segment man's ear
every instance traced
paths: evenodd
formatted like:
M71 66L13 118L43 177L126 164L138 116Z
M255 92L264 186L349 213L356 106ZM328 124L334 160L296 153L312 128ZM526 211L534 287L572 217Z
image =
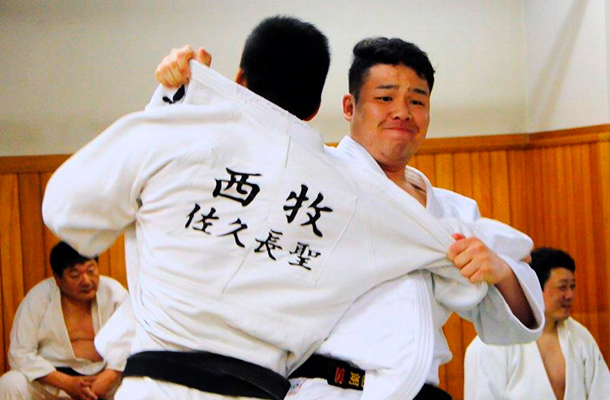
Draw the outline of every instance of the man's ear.
M244 71L240 68L239 68L236 75L235 80L236 83L242 86L247 87L247 83L246 78Z
M354 113L355 101L354 97L350 94L345 94L343 97L342 101L343 111L343 116L345 120L351 122Z
M306 118L304 118L304 121L311 121L318 113L320 109L321 105L321 100L318 104L317 108L315 110L311 115Z

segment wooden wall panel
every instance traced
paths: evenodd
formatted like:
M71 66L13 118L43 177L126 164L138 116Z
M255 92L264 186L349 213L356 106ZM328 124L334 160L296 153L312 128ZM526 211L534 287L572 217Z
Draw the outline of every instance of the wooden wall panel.
M587 199L591 204L591 212L594 216L593 227L591 232L594 239L589 251L595 253L596 259L594 264L584 264L591 271L592 279L596 284L598 295L596 299L595 307L587 310L590 313L594 313L597 318L598 332L595 336L601 348L607 362L609 361L610 347L610 323L608 281L610 274L610 196L610 159L610 138L590 146L595 154L590 159L593 173L591 174L593 199Z
M429 179L433 186L436 186L435 171L435 159L434 155L423 155L414 157L414 167L424 173Z
M48 277L52 276L52 271L49 258L50 253L52 248L58 243L59 239L45 226L43 235L44 241L44 251L45 271L45 275ZM41 174L41 199L44 198L44 193L47 184L53 172L45 172Z
M41 192L40 175L36 173L25 173L18 176L19 190L19 202L22 244L23 250L23 263L25 292L29 291L34 285L42 280L46 277L44 265L44 259L46 254L42 251L27 251L27 249L44 249L44 231L41 212Z
M472 198L473 196L473 183L472 162L470 153L466 152L462 152L460 153L455 153L453 157L454 163L453 167L454 173L454 180L455 184L453 190L465 196ZM462 332L462 339L461 348L464 352L468 345L476 335L476 332L473 324L463 319L460 319L460 328ZM461 362L461 360L457 359L453 362Z
M528 215L527 213L528 205L531 200L531 191L527 189L527 183L528 177L526 163L526 155L524 151L516 151L512 150L507 152L508 172L508 199L510 206L510 225L521 231L528 231Z
M435 185L442 188L450 190L454 190L455 183L454 172L454 158L453 154L435 154ZM442 375L441 386L450 393L458 393L463 391L463 363L455 359L444 366L444 374ZM445 333L449 347L454 351L458 353L463 352L463 332L461 328L461 322L459 317L452 315L446 323L443 329Z
M128 288L126 276L125 261L124 236L120 236L113 245L108 251L109 263L110 268L108 274L110 276L119 281L124 287Z
M527 232L534 241L535 244L540 245L543 234L543 213L543 199L542 195L543 189L542 184L543 180L542 171L542 149L525 150L526 156L530 163L530 167L528 176L529 180L527 189L530 194L530 203L528 209L528 225L529 229Z
M591 175L594 168L591 162L590 145L586 144L579 146L571 146L573 150L573 166L580 176L573 183L572 192L580 194L574 197L574 207L571 211L575 224L562 226L563 231L574 230L577 235L573 243L569 238L565 248L575 259L578 267L575 274L577 280L577 284L581 288L581 295L577 295L574 304L575 313L580 313L582 323L589 327L592 334L597 337L599 333L597 316L587 311L596 309L596 279L589 269L581 267L597 265L598 256L595 249L594 227L595 215L593 214L594 196L586 195L585 189L591 194L595 193L592 186L595 181Z
M507 151L494 151L489 153L490 167L490 186L489 190L492 204L492 208L491 217L507 224L511 224L509 200L510 202L508 168L507 155Z
M472 152L471 159L473 171L473 185L472 198L478 202L479 208L482 215L488 217L492 216L491 190L491 177L489 152L484 151L480 152Z
M2 290L3 344L4 348L8 349L10 330L15 312L24 295L21 237L19 218L18 179L16 174L0 175L0 272L2 276Z
M606 360L610 361L610 326L608 280L610 269L610 125L572 130L524 135L520 134L491 137L471 138L467 141L451 139L428 139L410 164L427 175L433 185L453 190L476 200L483 216L493 217L509 223L530 235L538 246L552 246L565 249L576 258L578 286L575 305L575 317L585 324L597 340ZM2 306L0 312L0 350L4 355L14 312L24 293L38 280L51 275L47 254L58 239L43 225L39 209L45 188L51 174L67 156L10 157L0 158L0 281ZM455 359L440 370L441 385L449 390L456 400L462 399L464 351L474 334L473 326L453 315L444 329ZM100 257L101 268L107 274L126 284L122 238ZM0 362L0 373L6 368L3 358Z

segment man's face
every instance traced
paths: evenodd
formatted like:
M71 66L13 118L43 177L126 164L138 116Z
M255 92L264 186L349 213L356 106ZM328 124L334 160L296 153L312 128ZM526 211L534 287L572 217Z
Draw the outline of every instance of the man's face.
M418 149L426 135L429 124L430 91L426 80L419 77L413 69L400 65L378 64L370 68L360 91L358 101L351 95L344 96L343 101L344 118L350 122L351 137L367 149L370 153L384 169L403 169Z
M543 294L545 305L545 315L548 322L560 322L570 317L575 287L576 286L574 274L566 268L559 267L551 270L550 278L545 283L543 289Z
M64 269L62 277L54 276L57 283L63 296L76 301L88 302L94 299L99 285L99 274L97 262L93 259Z

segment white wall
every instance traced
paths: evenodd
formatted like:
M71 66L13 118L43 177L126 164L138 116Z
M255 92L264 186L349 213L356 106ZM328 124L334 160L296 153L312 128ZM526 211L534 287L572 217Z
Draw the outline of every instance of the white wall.
M527 131L532 132L561 129L609 123L609 98L610 88L608 80L609 70L609 49L607 41L607 13L610 2L606 0L527 0L525 6L527 58Z
M328 0L293 1L267 0L186 0L182 2L126 0L87 1L83 0L1 0L0 8L0 155L68 153L75 151L120 116L143 108L154 88L153 69L170 48L187 43L207 46L214 56L213 66L228 77L234 76L245 37L262 18L280 13L293 15L316 24L330 39L333 57L320 115L312 123L331 141L338 141L346 132L347 126L341 118L340 99L347 89L347 74L351 49L358 40L371 35L397 36L414 42L427 51L437 71L437 81L432 98L432 123L429 136L483 135L522 132L526 129L525 31L524 0L404 0L400 1Z

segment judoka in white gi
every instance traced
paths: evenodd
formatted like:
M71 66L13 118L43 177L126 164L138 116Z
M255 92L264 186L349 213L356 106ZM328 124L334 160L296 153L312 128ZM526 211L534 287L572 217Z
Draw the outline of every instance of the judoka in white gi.
M475 234L502 258L513 271L533 313L535 322L510 308L516 304L514 298L508 301L503 296L520 293L514 287L501 292L494 285L476 309L460 309L459 305L444 303L442 279L427 272L416 273L381 285L358 299L316 352L323 355L349 361L366 370L366 385L363 392L338 387L350 388L348 384L329 385L325 379L293 379L293 388L286 398L303 399L350 399L411 398L417 394L424 380L411 379L423 373L427 385L417 398L438 398L438 367L452 359L441 327L453 311L460 311L461 316L474 322L478 333L489 343L503 344L520 343L534 340L540 335L543 319L541 292L537 279L528 265L519 261L531 251L531 241L523 239L524 235L511 228L481 220L476 202L452 192L432 187L424 174L405 165L425 135L427 123L417 122L424 135L413 135L402 142L376 130L379 117L371 113L372 101L391 103L404 100L396 95L398 85L385 85L382 92L363 85L370 80L374 82L377 71L368 69L378 63L383 68L395 62L390 55L401 51L390 47L405 48L419 76L419 87L424 93L425 108L433 81L433 71L425 54L411 44L396 40L375 39L362 41L355 49L354 71L350 73L350 93L344 101L346 117L351 123L352 136L356 136L358 141L346 136L336 149L328 148L328 152L335 152L355 166L381 180L386 180L385 173L424 205L429 213L437 217L452 217L465 222L479 224ZM157 80L169 87L182 85L189 74L187 60L193 57L208 65L211 57L200 48L196 55L189 46L171 51L157 69ZM415 365L409 355L414 337L429 335L432 330L434 338L425 344L434 346L434 359ZM434 326L414 326L406 311L417 307L433 317ZM422 96L408 99L414 106L408 113L418 114ZM358 108L357 95L363 92L369 98L363 108ZM423 281L426 299L415 296ZM157 103L164 97L172 96L173 91L166 91L163 95L157 94ZM318 360L314 368L325 369ZM324 377L330 380L336 378L332 373ZM410 84L413 80L412 75L405 80ZM371 57L377 51L379 58ZM402 129L399 121L396 131ZM187 91L198 90L189 86ZM406 121L414 120L408 115ZM394 72L400 68L389 68Z
M570 317L576 283L574 275L575 267L574 260L566 253L560 250L548 248L541 248L533 251L531 265L536 272L542 285L545 304L546 324L542 336L535 342L525 344L508 346L498 346L486 345L477 337L468 347L465 361L465 400L511 400L534 399L583 400L607 399L610 393L610 374L606 363L593 337L585 327Z
M69 397L79 399L111 398L119 383L121 366L99 356L93 345L94 336L127 297L127 292L120 283L111 278L99 275L96 260L83 257L62 241L51 251L51 261L54 277L43 280L30 290L18 308L12 327L8 357L11 370L0 378L0 400L33 399L52 399ZM78 377L74 372L83 375Z
M268 378L274 372L284 377L312 352L356 298L378 283L424 267L452 280L454 298L465 307L475 307L485 294L488 287L469 283L445 256L453 241L448 226L423 211L422 205L387 180L380 181L360 170L350 170L343 159L325 153L320 135L272 103L206 69L201 70L205 96L192 102L206 106L181 105L126 116L67 161L50 180L42 209L46 225L87 254L107 248L121 231L135 222L138 260L137 287L130 293L137 324L133 351L172 350L175 358L194 355L215 360L260 372ZM212 364L207 379L197 379L198 391L144 378L126 378L116 397L120 399L155 398L215 398L242 395L225 391L238 380L229 372L218 379L234 378L231 385L218 386L213 375L219 371ZM310 82L303 83L302 91L284 86L305 81L300 69L311 74L310 60L318 57L307 45L290 43L290 32L275 32L268 38L288 42L296 54L279 53L281 59L297 60L290 68L280 62L277 73L265 67L264 74L276 81L287 73L294 82L273 82L271 88L290 91L290 101L301 99L315 100L314 107L300 117L314 115L321 96L307 97ZM240 372L238 379L267 392L267 398L280 398L281 391L263 387L263 380L249 382L252 374ZM414 346L413 359L428 358L431 347ZM256 81L246 67L243 78L252 89ZM416 312L411 316L422 325L427 316ZM295 20L276 18L284 28ZM172 379L188 378L179 369ZM253 397L250 388L239 393ZM276 47L267 56L278 55ZM204 356L191 350L206 350Z
M342 159L325 154L321 135L276 105L207 69L200 70L205 91L204 106L179 105L126 116L108 129L59 168L49 182L43 204L43 215L47 226L86 255L106 249L126 227L135 226L138 261L137 284L130 294L137 324L132 356L124 374L156 378L126 378L117 394L117 399L160 398L217 398L224 396L282 398L283 377L311 353L360 294L381 282L424 267L451 279L473 308L484 295L487 286L470 284L445 256L452 241L448 227L426 213L412 212L422 206L388 181L374 181L347 168ZM303 119L315 114L328 64L328 51L325 37L310 25L288 18L272 18L261 23L250 39L273 27L273 33L260 43L254 60L277 57L277 74L265 64L261 75L273 77L267 88L287 91L287 109L304 98L311 107L294 112ZM312 74L312 61L325 58L311 49L312 31L327 55L321 82L307 82L302 73ZM248 66L241 71L249 87L256 87L257 81ZM190 366L178 361L195 356L200 359L190 365L197 373L182 373ZM426 356L427 347L415 346L413 357ZM270 42L280 43L267 52L259 53ZM137 374L161 359L162 365ZM293 44L305 36L307 43ZM208 376L201 380L200 367ZM386 241L392 237L400 246Z

